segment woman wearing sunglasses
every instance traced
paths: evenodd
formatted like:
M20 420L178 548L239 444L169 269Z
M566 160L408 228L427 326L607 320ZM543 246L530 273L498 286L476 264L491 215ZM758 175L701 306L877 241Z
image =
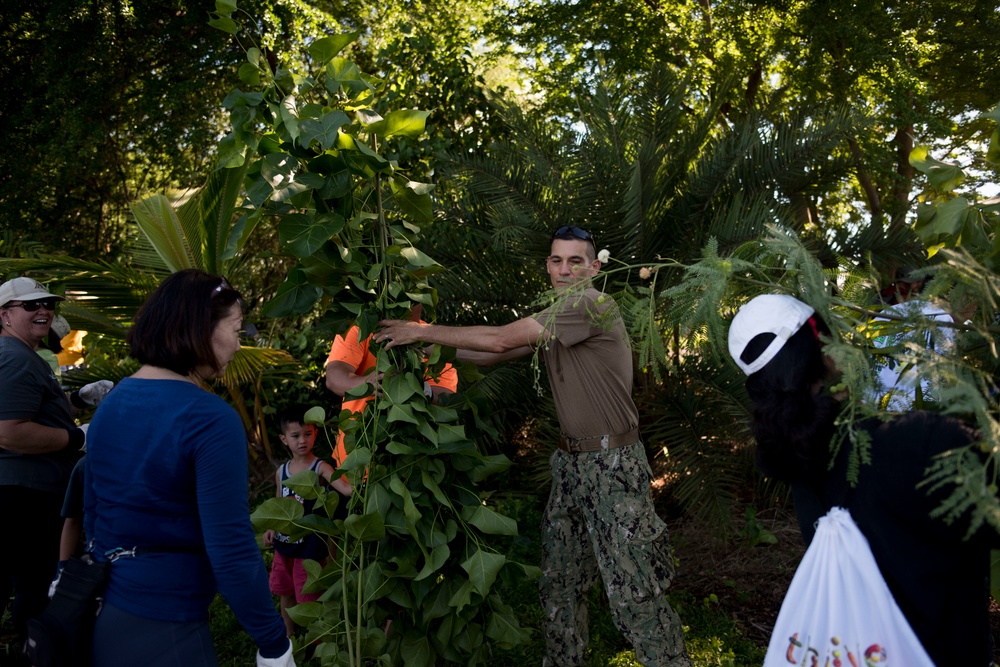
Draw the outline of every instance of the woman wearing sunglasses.
M12 623L22 637L27 620L42 612L48 600L47 591L56 569L62 520L60 512L70 474L85 440L84 431L76 426L67 398L49 365L34 351L48 335L57 302L64 300L31 278L19 277L0 284L0 450L0 510L3 514L3 525L12 542L0 550L0 612L6 606L13 590Z
M173 273L151 294L138 313L127 338L131 356L142 365L136 373L122 381L102 404L89 429L90 443L85 461L84 524L94 557L111 562L103 606L94 629L93 664L102 667L175 667L214 667L217 663L208 621L208 607L218 590L258 647L258 666L294 667L291 645L270 593L266 572L249 518L247 436L236 410L206 388L205 381L221 376L239 348L243 321L242 298L223 278L193 269Z

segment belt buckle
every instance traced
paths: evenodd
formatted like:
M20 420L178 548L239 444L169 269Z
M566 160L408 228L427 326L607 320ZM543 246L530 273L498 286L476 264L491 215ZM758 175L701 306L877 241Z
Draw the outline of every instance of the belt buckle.
M581 446L582 441L583 440L566 436L563 436L563 440L566 445L566 451L573 453L579 453L582 451Z

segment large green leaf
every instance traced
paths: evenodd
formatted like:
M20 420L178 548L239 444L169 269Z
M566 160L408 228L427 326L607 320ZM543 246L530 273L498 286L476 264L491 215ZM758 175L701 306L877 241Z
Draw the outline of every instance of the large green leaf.
M350 118L341 110L334 110L325 114L318 120L309 119L300 122L301 138L301 145L308 148L313 141L318 141L322 149L326 151L336 145L341 128L351 122Z
M450 500L441 489L438 483L426 469L420 472L423 485L431 492L437 502L449 508L454 508Z
M280 285L274 298L265 305L263 310L266 316L277 318L304 314L310 311L323 292L320 288L310 284L301 269L297 269L290 272L286 278L285 282Z
M265 530L271 529L286 533L290 524L304 516L303 505L296 498L288 497L282 498L270 498L260 505L251 514L251 521L257 528Z
M422 393L422 388L412 373L394 373L383 378L381 388L386 397L394 404L401 405L409 401L411 397Z
M439 267L437 262L418 249L413 247L402 248L400 253L407 261L410 266L419 269L425 269L431 267Z
M293 475L282 481L282 485L288 488L300 497L304 499L316 499L319 495L319 475L314 471L307 469Z
M309 46L308 50L310 55L320 64L324 64L340 53L343 49L357 39L359 32L353 32L336 35L322 37L313 41Z
M500 610L495 609L491 615L486 630L486 636L496 642L499 647L506 649L510 649L529 639L529 633L521 627L516 616L508 605L499 605Z
M426 126L426 120L429 115L429 111L413 110L398 110L390 112L381 120L370 125L366 128L369 133L383 137L402 136L415 139L424 134Z
M351 535L361 541L374 541L379 540L385 537L385 526L382 516L376 512L362 515L354 514L347 517L344 521L344 527Z
M279 239L294 256L298 258L308 257L319 251L328 240L343 229L345 222L342 216L332 212L313 217L305 214L293 214L285 217L278 225Z
M451 552L448 546L445 544L433 548L425 562L424 566L414 580L418 581L427 577L438 571L447 561Z
M408 532L415 537L418 537L416 529L416 524L420 520L421 515L414 502L411 492L397 475L393 474L390 479L389 488L401 498L403 502L403 511Z
M909 163L927 176L930 184L939 192L953 192L965 179L964 171L958 165L945 163L930 157L928 149L919 145L910 152Z
M470 582L477 593L485 597L489 592L500 570L506 562L506 557L500 554L489 552L480 548L475 550L465 561L461 563L461 567L468 573Z
M342 472L350 472L364 469L368 466L372 458L372 450L365 447L357 447L352 449L343 462L339 465L338 470Z
M518 535L517 522L511 518L498 513L487 506L482 504L463 508L462 513L462 518L478 528L484 533L502 535Z
M408 405L398 405L394 404L389 407L387 419L391 423L403 422L413 424L419 426L422 422L416 418L412 407Z
M424 636L417 632L410 630L404 637L402 641L402 654L404 667L433 667L435 663L433 650L428 637Z
M433 203L429 193L434 187L426 184L407 181L400 183L397 179L393 179L390 184L394 195L394 201L401 211L416 222L428 222L433 219Z
M956 197L938 206L924 205L918 207L914 230L928 247L941 243L957 244L960 240L964 242L973 240L979 217L978 210L963 197Z
M481 481L489 476L503 471L510 467L512 463L506 456L500 454L484 457L481 459L470 473L470 477L476 481Z
M307 627L314 622L322 618L324 612L323 603L312 601L310 602L300 603L287 608L287 612L294 622L301 627Z

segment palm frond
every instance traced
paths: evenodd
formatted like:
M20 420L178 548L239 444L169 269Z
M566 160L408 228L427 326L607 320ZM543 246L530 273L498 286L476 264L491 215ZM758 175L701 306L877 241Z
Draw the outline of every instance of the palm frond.
M248 159L242 166L213 171L202 188L196 192L176 210L186 238L192 243L196 239L200 240L199 254L201 259L201 268L211 273L225 276L227 263L235 257L236 249L243 246L253 229L244 216L241 220L242 224L233 225L237 210L237 206L243 190L243 182L250 164Z
M168 198L161 194L153 194L132 205L133 218L169 270L173 272L188 268L201 268L201 254L202 234L197 232L192 237Z
M746 398L741 389L743 377L731 368L722 371L714 364L705 362L685 365L685 380L673 384L649 400L640 403L644 420L643 433L648 449L663 456L672 493L688 513L712 525L729 526L730 512L738 493L754 475L748 443L752 442L748 429Z
M250 385L264 372L274 367L299 365L299 361L295 359L285 351L276 349L241 346L225 371L225 376L220 380L225 386Z

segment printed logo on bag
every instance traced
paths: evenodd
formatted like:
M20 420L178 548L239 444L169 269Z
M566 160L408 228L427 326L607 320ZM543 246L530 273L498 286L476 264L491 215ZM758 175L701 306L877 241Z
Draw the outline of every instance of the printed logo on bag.
M787 663L811 667L848 667L862 667L858 660L857 655L862 655L864 662L864 667L885 667L887 663L887 653L885 647L876 643L869 646L863 653L858 650L857 654L844 646L840 638L835 636L830 639L830 646L826 647L825 662L820 661L820 651L816 648L805 645L809 640L802 642L798 640L799 633L794 633L789 639L789 643L786 655ZM844 662L845 656L848 662Z

